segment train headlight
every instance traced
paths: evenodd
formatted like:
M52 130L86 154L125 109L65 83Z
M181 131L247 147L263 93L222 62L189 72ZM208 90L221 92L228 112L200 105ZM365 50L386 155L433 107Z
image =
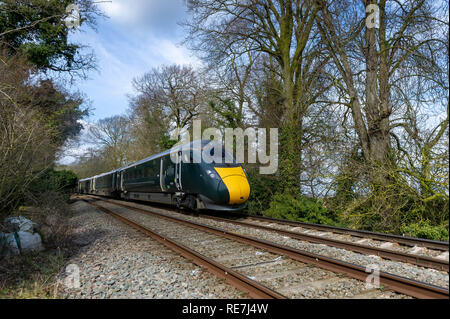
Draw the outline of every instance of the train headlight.
M213 172L211 170L207 170L206 172L211 178L216 179L217 177L217 175Z

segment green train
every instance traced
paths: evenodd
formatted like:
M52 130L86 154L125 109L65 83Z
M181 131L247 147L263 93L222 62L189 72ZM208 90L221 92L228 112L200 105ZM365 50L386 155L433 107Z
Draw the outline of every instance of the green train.
M192 141L188 144L175 147L169 150L152 156L132 164L106 173L80 180L78 184L78 193L87 194L168 204L195 210L225 210L230 211L243 209L250 195L250 187L246 173L241 164L237 163L232 155L219 145L208 140ZM216 155L211 163L204 162L203 156L198 160L194 161L195 151L202 152L210 152L211 157L218 149L222 152Z

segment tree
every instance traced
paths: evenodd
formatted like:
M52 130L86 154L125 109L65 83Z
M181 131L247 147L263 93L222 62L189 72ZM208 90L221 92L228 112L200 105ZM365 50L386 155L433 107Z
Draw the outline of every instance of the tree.
M99 120L96 124L90 128L91 142L94 144L98 145L97 152L101 152L106 165L107 170L112 170L120 167L124 165L128 162L127 155L129 137L128 130L128 120L123 116L114 116Z
M228 56L243 56L250 52L259 52L269 55L273 61L273 72L278 73L282 83L281 92L283 103L283 113L281 121L281 136L280 173L282 177L282 188L289 192L298 192L300 180L301 144L303 126L303 117L307 108L323 93L325 86L321 75L321 71L327 58L321 52L321 45L315 38L313 30L317 9L312 1L259 1L253 0L244 2L229 0L216 1L210 0L193 0L189 2L192 18L186 25L189 29L189 40L193 48L203 53L206 60L211 62L223 60Z
M30 100L29 88L27 84L30 68L25 59L19 56L11 57L0 55L0 213L5 214L18 205L26 197L30 183L48 168L52 166L57 148L52 140L53 132L45 125L46 119L38 110L31 105Z
M41 80L38 85L33 85L29 87L30 95L30 106L38 110L46 119L46 125L54 134L53 140L57 146L61 146L69 139L75 138L81 131L83 127L79 121L88 115L88 109L83 106L84 101L80 94L70 94L64 91L64 89L55 85L52 80Z
M448 127L448 103L437 104L433 98L448 100L448 71L444 57L448 55L448 23L442 18L448 10L445 3L422 0L411 0L400 3L396 1L333 1L317 0L316 5L320 13L316 16L322 40L326 44L333 63L327 70L334 83L334 89L331 94L340 98L335 104L345 107L344 114L351 113L351 121L343 121L347 129L354 129L364 163L352 161L353 165L364 165L358 168L353 166L348 168L353 172L360 171L365 173L357 177L368 182L359 187L358 205L348 205L347 211L356 210L375 213L376 222L384 227L397 228L404 218L423 206L423 201L437 190L436 186L428 187L422 183L432 177L426 172L430 167L430 155L436 151ZM418 119L426 108L440 109L443 105L446 115L436 124L428 123L419 128ZM378 27L369 26L366 21L374 16L371 8L378 8ZM429 195L420 196L420 185L433 190ZM421 167L421 173L417 174L417 167ZM411 156L412 152L417 152L415 156ZM432 124L431 132L427 129Z
M130 129L129 133L131 137L132 145L129 149L130 161L136 161L166 149L166 145L162 143L167 137L170 125L170 119L165 116L164 109L158 105L152 104L150 100L144 95L142 94L131 98L128 111L128 115L130 123Z
M201 107L205 105L205 84L200 79L198 74L192 67L188 66L171 65L156 68L140 77L133 80L133 85L138 93L140 108L146 111L148 115L153 114L157 115L157 119L164 117L168 119L169 129L181 129L187 126L195 117L199 115Z
M369 18L370 11L363 19L357 13L362 11L360 6L351 6L347 3L331 4L323 0L319 0L315 2L321 14L317 16L323 40L327 45L340 78L336 79L336 83L348 99L347 105L351 111L355 127L366 161L371 163L374 167L390 165L390 134L393 127L392 118L393 109L392 96L397 82L404 77L421 77L417 74L405 75L399 74L402 69L409 67L410 59L419 59L425 64L433 64L428 55L421 55L420 48L438 44L443 41L433 35L426 34L430 31L429 24L433 18L423 0L417 1L407 1L405 5L399 5L393 2L383 1L362 1L363 9L370 4L376 4L379 8L379 31L375 28L365 28L364 36L360 36L360 32L364 29L365 18ZM345 19L347 14L356 18L344 20L349 27L350 32L344 32L341 24L337 22L339 18ZM365 91L357 89L359 84L355 81L361 73L365 74ZM377 173L372 176L373 184L383 184L386 176ZM361 61L366 69L361 69ZM345 12L341 16L338 12ZM348 12L353 11L353 16ZM399 126L404 124L394 124Z
M85 76L85 71L94 67L94 54L82 54L83 45L70 42L69 38L70 30L65 22L68 15L66 11L69 4L76 4L80 9L81 18L80 22L95 28L95 18L101 14L91 0L27 0L23 1L5 0L0 3L0 45L8 50L9 54L22 53L40 71L45 71L67 72L73 75Z

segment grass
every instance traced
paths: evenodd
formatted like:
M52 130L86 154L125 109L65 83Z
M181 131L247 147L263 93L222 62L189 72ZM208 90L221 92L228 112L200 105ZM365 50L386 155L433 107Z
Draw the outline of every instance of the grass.
M49 252L43 252L39 253L33 253L22 256L16 256L0 260L0 299L49 299L62 298L58 293L60 283L57 282L57 277L65 263L65 259L62 255Z
M58 292L60 284L57 279L58 275L63 270L68 257L74 253L75 247L71 240L72 229L68 221L71 216L69 206L66 200L58 194L49 193L40 195L40 205L22 207L12 215L18 215L23 216L38 224L38 231L42 237L43 243L47 250L42 252L30 253L22 256L0 257L0 299L12 298L17 299L28 299L61 298Z

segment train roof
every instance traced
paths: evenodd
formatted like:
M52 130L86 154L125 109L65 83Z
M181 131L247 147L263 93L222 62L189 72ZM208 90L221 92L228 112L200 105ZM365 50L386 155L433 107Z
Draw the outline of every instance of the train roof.
M172 148L163 152L150 156L139 161L118 169L118 170L122 170L136 166L151 160L161 157L180 150L190 149L194 149L194 147L198 147L197 143L201 142L200 143L200 149L212 142L214 143L214 141L206 140L196 140L198 141L193 141L187 144L180 145Z
M141 164L158 158L180 150L190 149L194 149L194 147L198 147L198 143L200 142L200 149L203 149L207 145L212 142L213 143L218 143L210 140L197 140L186 144L175 146L170 149L160 153L150 156L139 161L120 168L91 177L80 180L78 181L81 182L108 175L117 172L136 166Z

